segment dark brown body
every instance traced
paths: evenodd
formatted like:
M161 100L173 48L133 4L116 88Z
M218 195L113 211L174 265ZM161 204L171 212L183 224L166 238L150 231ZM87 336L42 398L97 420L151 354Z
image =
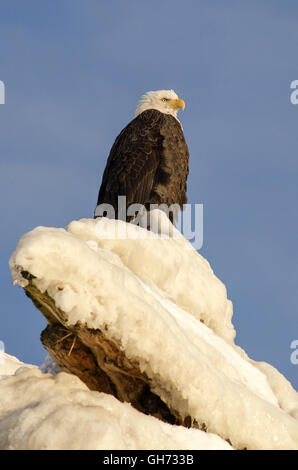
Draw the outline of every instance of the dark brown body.
M134 203L142 204L148 209L150 204L164 204L168 205L177 204L181 207L187 202L186 187L188 172L189 152L180 123L172 116L153 109L149 109L143 112L129 123L122 131L116 139L110 152L107 162L99 192L97 205L105 203L114 206L116 218L118 218L117 206L118 202L118 196L126 196L127 207Z

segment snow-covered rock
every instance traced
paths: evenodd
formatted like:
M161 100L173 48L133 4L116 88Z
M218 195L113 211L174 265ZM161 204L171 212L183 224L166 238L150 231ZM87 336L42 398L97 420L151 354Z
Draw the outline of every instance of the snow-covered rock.
M47 449L70 450L131 449L231 449L230 445L218 436L213 434L194 429L187 429L181 426L173 426L150 416L145 415L137 411L129 404L120 402L110 395L91 391L75 376L62 372L55 375L42 373L38 368L28 368L22 367L15 375L4 377L0 382L0 448L11 450L32 450Z
M36 277L33 282L41 292L47 291L67 317L68 324L73 325L79 321L90 328L105 330L110 338L120 344L128 358L137 362L151 380L152 388L170 407L178 410L182 416L190 416L211 433L222 439L213 443L220 446L223 440L229 440L234 448L263 449L298 449L298 395L274 367L251 361L242 350L234 345L235 331L232 324L232 302L228 299L224 284L216 277L207 261L193 249L189 242L181 236L167 238L159 234L154 239L147 237L145 229L119 221L104 219L84 219L70 223L66 229L38 227L22 237L10 261L11 272L15 283L25 287L27 282L22 276L21 271L28 271ZM14 397L22 383L18 375L0 382L0 397L4 393L6 397L2 412L3 419L0 423L0 437L6 446L25 448L33 444L29 437L22 442L10 437L25 425L13 405L16 401ZM41 405L49 400L40 371L32 370L22 377L30 382L33 375L39 395L36 400ZM141 419L155 420L143 416L126 404L120 404L112 398L84 389L84 393L110 404L115 402L119 410L129 410ZM125 448L146 448L135 423L134 436L131 445L123 437L115 438L115 445ZM33 416L37 412L28 401L16 409L36 422L37 429L49 422ZM71 448L68 426L57 411L57 421L61 425L60 448ZM81 402L74 401L72 411L78 410L78 427L82 426L83 434L87 435L84 422L87 411L81 409ZM57 446L59 442L40 437L36 448ZM98 441L89 441L98 449L109 445L102 433L98 433ZM107 421L118 421L121 414L113 408ZM175 440L171 443L164 437L163 448L181 445ZM64 374L46 379L56 385ZM198 441L191 441L191 448L201 448ZM57 389L51 384L51 398ZM202 431L192 430L193 435L199 436ZM177 429L167 424L165 429ZM155 440L148 447L155 448ZM84 446L83 441L73 445ZM113 236L121 232L122 238ZM51 402L55 410L55 397ZM123 238L124 230L128 236Z

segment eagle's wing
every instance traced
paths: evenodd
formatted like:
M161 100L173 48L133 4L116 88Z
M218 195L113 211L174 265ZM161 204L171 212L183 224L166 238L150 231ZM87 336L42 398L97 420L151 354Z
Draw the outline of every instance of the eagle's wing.
M155 199L169 206L176 204L183 208L183 204L187 203L186 189L187 191L187 179L189 171L189 151L185 140L183 131L180 122L171 115L166 115L163 121L160 131L163 138L162 143L162 149L160 163L159 167L156 173L156 179L152 196L153 201Z
M133 203L146 204L149 200L150 195L155 181L155 175L159 165L162 151L162 143L163 137L160 131L163 120L163 114L155 110L151 109L142 113L138 116L125 127L116 139L111 149L103 176L101 186L99 192L97 205L107 203L113 205L117 218L118 196L125 195L126 199L127 207Z

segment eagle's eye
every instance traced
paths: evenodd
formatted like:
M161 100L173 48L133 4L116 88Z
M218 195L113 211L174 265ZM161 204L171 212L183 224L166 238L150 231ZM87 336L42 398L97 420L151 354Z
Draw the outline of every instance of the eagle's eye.
M170 100L167 98L164 98L160 99L164 102L166 102Z

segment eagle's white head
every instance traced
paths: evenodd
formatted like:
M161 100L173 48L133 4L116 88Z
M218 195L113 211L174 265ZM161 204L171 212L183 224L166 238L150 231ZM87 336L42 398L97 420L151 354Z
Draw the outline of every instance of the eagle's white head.
M185 104L183 100L178 98L177 94L172 90L160 90L158 91L150 91L143 95L140 100L137 107L136 111L135 116L136 117L141 113L146 110L151 109L155 109L163 113L173 115L177 120L177 113L179 109L185 109Z

